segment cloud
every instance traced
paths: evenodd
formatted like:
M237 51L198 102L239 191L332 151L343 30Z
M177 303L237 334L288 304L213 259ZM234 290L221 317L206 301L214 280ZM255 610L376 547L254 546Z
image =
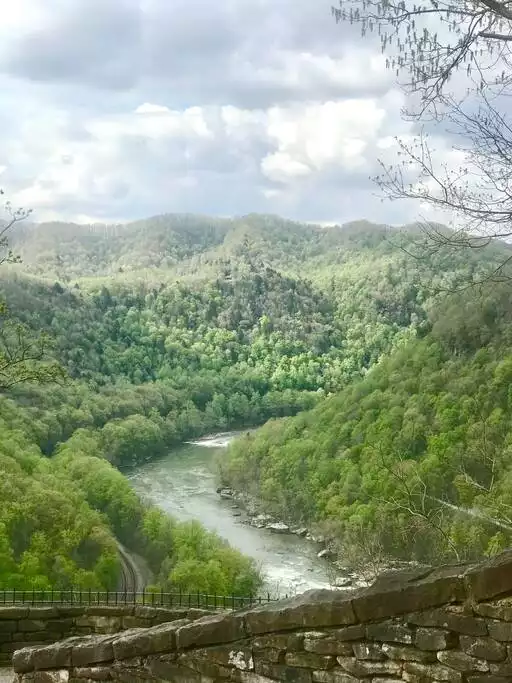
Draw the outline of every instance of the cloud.
M156 104L146 102L140 105L135 109L135 113L140 114L156 114L167 113L170 111L168 107Z
M43 10L35 0L23 0L27 17L35 13L26 25L23 21L15 24L15 32L9 34L3 29L3 47L1 57L4 70L13 75L25 77L35 81L55 81L72 82L77 80L93 85L110 88L128 88L136 82L138 69L137 46L141 44L142 13L139 3L134 0L80 0L71 3L64 0L45 0Z
M234 104L253 107L265 106L295 99L353 95L364 91L383 92L389 80L382 57L351 40L349 45L342 42L345 27L336 26L330 15L330 3L322 0L312 9L310 0L224 0L220 3L201 0L47 0L21 0L25 14L13 12L7 26L0 30L0 68L6 73L35 82L58 83L64 86L76 83L116 91L128 91L138 88L161 94L163 89L170 106L181 106L192 101L204 104ZM34 17L25 24L23 16Z
M404 101L384 63L376 36L362 42L357 27L337 26L330 15L330 0L222 0L62 0L18 0L5 8L0 29L0 166L6 167L1 179L14 202L34 208L36 218L127 220L167 211L192 211L225 215L272 211L298 219L337 222L365 217L376 220L407 221L415 208L382 205L373 195L375 188L368 178L378 172L377 158L391 159L396 152L395 134L411 134L412 124L403 122L399 113Z

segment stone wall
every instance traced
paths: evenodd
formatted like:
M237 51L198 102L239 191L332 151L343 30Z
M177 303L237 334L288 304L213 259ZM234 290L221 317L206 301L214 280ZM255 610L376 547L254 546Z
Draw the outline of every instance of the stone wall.
M0 606L0 665L10 663L14 652L27 646L41 646L73 636L95 634L111 634L137 627L148 627L182 618L194 619L209 613L203 610L191 609L167 609L137 606L60 606L34 607L33 606Z
M422 683L441 681L448 683L512 683L512 555L512 551L477 566L460 565L384 576L371 587L354 592L313 591L293 599L239 612L210 615L191 622L189 617L147 628L133 628L119 634L79 637L44 647L27 648L15 653L14 664L18 683L89 683L93 681L173 681L177 683L211 683L215 681L234 681L240 683L267 683L274 681L301 683Z

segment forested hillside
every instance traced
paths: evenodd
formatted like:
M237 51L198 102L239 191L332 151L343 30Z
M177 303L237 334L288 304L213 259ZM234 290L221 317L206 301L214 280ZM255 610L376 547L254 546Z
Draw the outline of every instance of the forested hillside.
M300 415L269 424L248 441L234 446L223 476L239 488L248 488L278 513L321 525L335 539L376 538L390 551L426 557L428 533L402 535L406 516L396 514L401 488L426 483L430 496L470 506L488 483L489 452L500 455L506 434L507 289L492 292L470 307L471 299L447 303L446 291L486 275L507 248L496 246L470 255L442 252L411 258L419 233L414 226L401 232L363 222L329 230L261 215L229 220L184 216L164 216L124 226L18 225L14 247L23 256L23 264L3 268L0 288L18 332L28 338L44 333L51 342L47 357L62 366L66 379L57 385L17 385L4 392L0 405L1 490L6 504L0 513L0 586L115 586L119 572L116 539L147 556L160 586L221 593L247 593L257 589L259 578L253 563L195 525L182 525L141 504L118 469L165 453L171 445L211 431L257 425L271 418ZM477 524L443 518L443 529L431 533L443 553L463 551ZM484 543L470 545L476 555L504 543L487 528ZM492 500L498 505L504 474L493 465ZM485 423L483 446L475 437ZM474 456L462 458L468 443Z
M335 543L341 557L356 564L398 558L424 561L473 558L498 552L509 545L512 528L512 402L512 312L509 284L488 286L448 298L432 312L430 333L410 341L338 394L320 403L315 409L284 421L271 421L258 432L233 445L223 471L224 480L262 500L276 514L304 524L315 524Z

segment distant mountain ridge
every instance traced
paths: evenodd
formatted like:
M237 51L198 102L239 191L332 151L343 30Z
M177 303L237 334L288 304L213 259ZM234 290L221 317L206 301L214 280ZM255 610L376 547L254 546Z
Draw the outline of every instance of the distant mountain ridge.
M56 222L19 224L12 235L13 248L22 256L25 271L36 275L63 278L75 278L95 276L111 276L121 272L132 271L148 268L173 268L188 260L201 257L203 262L239 256L240 250L248 250L275 265L284 260L300 262L321 256L327 257L333 249L349 246L355 240L369 239L373 243L380 240L393 229L383 225L372 224L366 221L351 222L343 226L324 227L291 221L275 216L252 214L236 218L220 218L189 214L166 214L124 224L104 224L81 225L74 223Z

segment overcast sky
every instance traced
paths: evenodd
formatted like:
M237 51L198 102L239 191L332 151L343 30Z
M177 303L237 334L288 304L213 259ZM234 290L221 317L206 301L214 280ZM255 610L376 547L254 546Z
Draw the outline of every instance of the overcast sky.
M411 128L399 117L403 98L386 68L376 40L362 40L357 27L335 25L329 0L37 0L0 0L0 119L2 134L0 144L1 185L15 204L33 208L35 220L118 221L177 211L232 215L254 212L277 213L293 219L323 222L341 222L361 218L398 224L418 217L420 208L412 204L381 202L369 177L377 172L377 158L393 158L393 135L407 135Z

